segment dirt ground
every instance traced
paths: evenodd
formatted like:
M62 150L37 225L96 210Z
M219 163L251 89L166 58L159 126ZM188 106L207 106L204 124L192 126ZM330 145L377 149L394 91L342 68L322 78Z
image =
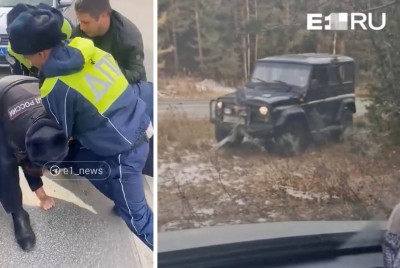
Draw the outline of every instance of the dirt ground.
M291 158L283 158L264 152L250 145L245 145L239 148L212 150L215 143L213 135L213 126L205 120L190 119L183 116L167 117L160 116L159 121L159 150L158 217L159 231L164 231L220 225L280 221L319 220L383 220L387 218L391 210L398 201L400 174L398 170L400 156L396 151L384 152L367 139L365 133L360 132L356 135L350 135L343 144L326 144L309 148L304 154Z

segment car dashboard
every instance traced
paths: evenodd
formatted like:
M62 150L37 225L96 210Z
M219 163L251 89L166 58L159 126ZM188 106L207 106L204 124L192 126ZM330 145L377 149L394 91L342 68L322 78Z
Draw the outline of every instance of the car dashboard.
M222 268L229 267L266 267L289 268L328 268L333 267L370 268L383 267L383 258L381 245L383 234L382 230L369 231L371 232L356 233L352 232L342 233L312 235L293 237L279 238L264 240L248 241L240 243L223 244L204 247L168 251L159 253L158 258L159 267L164 267L168 268L175 267L218 267Z

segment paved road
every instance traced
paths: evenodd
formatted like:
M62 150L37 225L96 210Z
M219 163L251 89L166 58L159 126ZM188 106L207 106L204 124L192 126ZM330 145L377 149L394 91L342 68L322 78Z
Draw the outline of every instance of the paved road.
M209 116L209 100L158 100L158 114L175 113L185 113L191 117L198 118L205 118Z
M21 186L23 190L24 206L31 216L32 224L37 236L37 245L35 250L30 253L22 252L14 240L12 221L0 205L0 267L8 268L31 267L49 268L60 267L146 267L152 267L152 254L143 243L133 236L126 225L122 220L111 213L112 202L102 195L87 180L58 180L43 178L46 191L56 198L56 208L48 212L42 211L34 194L30 190L22 173L21 175ZM133 21L142 32L145 46L145 63L148 79L153 81L153 2L149 0L144 1L134 0L111 0L112 6ZM152 205L151 185L146 184L146 196ZM0 71L0 77L9 74L6 68ZM147 180L152 184L152 179Z
M158 103L158 112L161 114L172 113L184 113L190 117L199 118L209 118L209 100L160 100ZM357 99L356 103L357 109L357 115L362 115L366 113L366 106L368 101L360 99Z
M64 180L60 181L44 178L44 184L48 193L56 198L56 207L48 212L42 211L38 206L38 201L27 185L25 179L21 175L21 186L23 190L25 209L29 212L34 230L37 236L37 245L34 251L29 253L22 252L14 240L13 230L11 217L6 214L0 207L0 250L1 254L0 267L50 267L131 267L137 264L136 252L132 249L132 245L127 228L121 219L111 214L112 203L104 197L85 180L81 181Z
M123 14L133 22L138 27L142 34L144 44L145 60L145 66L148 80L153 81L154 77L153 78L154 71L153 67L154 51L154 42L153 19L153 0L111 0L112 7Z

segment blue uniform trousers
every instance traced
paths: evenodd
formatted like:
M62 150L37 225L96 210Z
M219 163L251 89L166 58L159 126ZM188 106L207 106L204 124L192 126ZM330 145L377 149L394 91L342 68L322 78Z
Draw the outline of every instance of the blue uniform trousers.
M154 110L154 102L153 95L154 97L153 83L141 81L139 83L133 84L132 85L133 89L139 91L139 96L146 104L146 112L154 126L153 116ZM153 137L150 138L149 145L150 147L148 157L144 168L143 169L143 174L153 177L154 170L153 163L154 165L153 156L154 151L153 146Z
M100 156L87 149L80 147L78 142L78 148L71 148L70 154L65 161L73 161L60 166L72 165L75 173L81 175L80 170L89 169L101 169L105 170L101 176L97 175L86 174L85 176L100 192L113 201L120 215L133 233L137 236L153 251L153 213L145 198L142 170L145 164L149 150L149 143L146 142L137 148L127 152L111 157L106 157Z

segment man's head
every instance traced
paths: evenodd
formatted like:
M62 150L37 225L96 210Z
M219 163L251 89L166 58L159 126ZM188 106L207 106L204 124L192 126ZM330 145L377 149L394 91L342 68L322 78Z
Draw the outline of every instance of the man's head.
M51 50L49 49L47 49L40 52L34 54L28 55L24 55L24 57L32 63L32 65L40 70L46 62L50 55Z
M32 65L41 70L42 67L49 57L51 48L61 44L63 37L61 32L62 20L60 20L59 16L48 10L42 9L35 9L22 12L16 17L8 27L10 43L14 52L25 56L28 60L32 62Z
M110 16L112 9L109 0L77 0L75 3L75 9L78 19L80 23L80 28L87 36L92 37L102 36L109 30L110 24Z
M43 166L49 162L54 162L58 163L64 160L68 153L68 140L62 127L52 120L46 117L44 117L35 122L29 129L26 134L26 150L28 158L32 163L38 166Z

